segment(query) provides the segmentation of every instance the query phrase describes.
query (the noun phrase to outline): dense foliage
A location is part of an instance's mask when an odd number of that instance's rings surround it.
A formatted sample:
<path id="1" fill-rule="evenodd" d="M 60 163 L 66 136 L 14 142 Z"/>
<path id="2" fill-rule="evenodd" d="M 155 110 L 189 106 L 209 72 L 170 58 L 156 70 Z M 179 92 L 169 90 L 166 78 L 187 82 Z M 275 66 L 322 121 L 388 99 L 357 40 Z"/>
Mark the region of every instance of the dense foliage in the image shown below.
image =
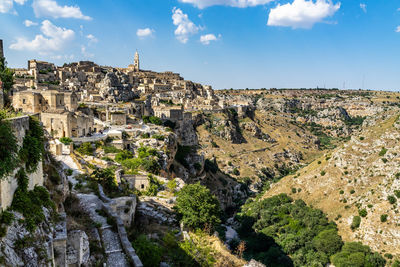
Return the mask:
<path id="1" fill-rule="evenodd" d="M 17 141 L 14 135 L 9 122 L 4 120 L 0 120 L 0 178 L 3 178 L 9 174 L 17 167 L 18 163 L 18 146 Z"/>
<path id="2" fill-rule="evenodd" d="M 43 130 L 38 121 L 30 116 L 29 121 L 29 129 L 26 133 L 23 141 L 23 145 L 19 153 L 19 155 L 22 161 L 25 162 L 27 172 L 32 173 L 36 171 L 38 167 L 38 165 L 41 160 L 44 149 L 44 143 Z"/>
<path id="3" fill-rule="evenodd" d="M 142 118 L 143 122 L 147 124 L 147 123 L 151 123 L 157 125 L 161 125 L 163 124 L 161 119 L 157 117 L 153 116 L 143 116 Z"/>
<path id="4" fill-rule="evenodd" d="M 118 186 L 117 182 L 115 178 L 115 175 L 113 170 L 109 168 L 105 168 L 103 169 L 97 169 L 92 173 L 92 177 L 97 180 L 97 182 L 101 184 L 106 194 L 110 194 L 114 193 L 118 190 Z"/>
<path id="5" fill-rule="evenodd" d="M 122 152 L 118 157 L 122 166 L 130 172 L 134 172 L 140 169 L 150 173 L 157 174 L 160 172 L 161 167 L 159 163 L 159 155 L 156 149 L 149 147 L 145 146 L 141 146 L 138 150 L 138 158 L 130 158 L 130 154 L 127 152 Z M 117 161 L 117 156 L 116 159 Z"/>
<path id="6" fill-rule="evenodd" d="M 11 209 L 22 213 L 24 217 L 24 223 L 26 224 L 26 228 L 30 231 L 34 231 L 39 223 L 43 222 L 45 218 L 42 207 L 45 207 L 53 210 L 55 207 L 46 188 L 39 186 L 35 186 L 34 190 L 28 191 L 28 178 L 25 173 L 24 169 L 21 168 L 17 174 L 16 178 L 18 182 L 18 187 L 15 191 L 12 204 Z"/>
<path id="7" fill-rule="evenodd" d="M 2 81 L 3 85 L 4 91 L 7 92 L 11 89 L 13 84 L 14 84 L 14 76 L 13 78 L 14 73 L 11 69 L 7 68 L 7 64 L 4 57 L 0 57 L 0 80 Z"/>
<path id="8" fill-rule="evenodd" d="M 182 190 L 177 193 L 176 208 L 178 212 L 182 217 L 181 221 L 187 226 L 191 228 L 202 228 L 206 226 L 214 226 L 220 222 L 220 208 L 219 203 L 216 197 L 212 195 L 208 188 L 204 186 L 200 185 L 200 182 L 195 184 L 188 184 L 183 187 Z"/>
<path id="9" fill-rule="evenodd" d="M 89 142 L 84 142 L 86 143 L 82 143 L 78 148 L 77 146 L 76 151 L 83 155 L 93 156 L 94 149 L 91 143 Z"/>
<path id="10" fill-rule="evenodd" d="M 63 137 L 59 139 L 60 142 L 66 145 L 69 145 L 73 140 L 71 138 L 67 137 Z"/>
<path id="11" fill-rule="evenodd" d="M 332 256 L 331 259 L 332 263 L 337 267 L 349 267 L 347 266 L 361 267 L 365 266 L 372 267 L 384 267 L 386 263 L 385 259 L 377 253 L 373 253 L 369 247 L 365 246 L 358 242 L 350 242 L 345 244 L 340 252 Z"/>
<path id="12" fill-rule="evenodd" d="M 328 220 L 322 211 L 308 207 L 302 200 L 293 201 L 290 197 L 285 194 L 281 194 L 261 201 L 248 202 L 242 207 L 242 211 L 237 217 L 242 224 L 239 233 L 243 239 L 247 242 L 248 248 L 244 255 L 248 258 L 254 258 L 261 261 L 266 264 L 271 264 L 271 255 L 284 259 L 279 261 L 279 266 L 311 266 L 326 265 L 329 261 L 329 257 L 339 251 L 343 243 L 340 236 L 338 234 L 336 225 Z M 285 254 L 291 256 L 293 263 L 285 257 Z M 276 244 L 270 240 L 275 240 Z"/>

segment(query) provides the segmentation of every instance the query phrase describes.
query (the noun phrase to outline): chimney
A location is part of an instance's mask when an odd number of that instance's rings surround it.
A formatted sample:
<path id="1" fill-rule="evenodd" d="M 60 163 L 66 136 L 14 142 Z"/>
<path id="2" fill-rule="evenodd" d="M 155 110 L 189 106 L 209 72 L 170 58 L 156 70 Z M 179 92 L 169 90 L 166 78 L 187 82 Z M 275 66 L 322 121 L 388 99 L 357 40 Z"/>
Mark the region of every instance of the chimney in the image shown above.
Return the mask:
<path id="1" fill-rule="evenodd" d="M 3 41 L 4 40 L 0 39 L 0 58 L 4 57 L 3 46 Z"/>

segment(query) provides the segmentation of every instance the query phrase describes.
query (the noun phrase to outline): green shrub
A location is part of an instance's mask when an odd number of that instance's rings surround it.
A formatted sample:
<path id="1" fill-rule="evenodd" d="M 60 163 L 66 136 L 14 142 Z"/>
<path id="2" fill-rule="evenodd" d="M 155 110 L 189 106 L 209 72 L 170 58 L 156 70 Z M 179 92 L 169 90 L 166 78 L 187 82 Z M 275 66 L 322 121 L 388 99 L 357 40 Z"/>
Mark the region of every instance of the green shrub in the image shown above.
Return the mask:
<path id="1" fill-rule="evenodd" d="M 378 267 L 384 267 L 386 264 L 386 260 L 381 256 L 377 253 L 373 253 L 369 247 L 365 246 L 358 242 L 349 242 L 344 244 L 341 251 L 331 257 L 331 262 L 337 267 L 359 266 L 361 267 L 365 266 Z"/>
<path id="2" fill-rule="evenodd" d="M 200 185 L 200 182 L 195 184 L 188 184 L 183 187 L 182 190 L 177 193 L 176 208 L 182 219 L 181 220 L 185 225 L 191 228 L 202 228 L 207 225 L 214 226 L 220 222 L 220 208 L 219 203 L 216 197 L 212 195 L 208 188 L 204 186 Z"/>
<path id="3" fill-rule="evenodd" d="M 168 181 L 167 186 L 168 189 L 172 192 L 174 192 L 177 186 L 177 183 L 175 179 L 171 179 L 173 180 Z"/>
<path id="4" fill-rule="evenodd" d="M 240 173 L 238 169 L 236 168 L 233 169 L 233 174 L 237 176 L 241 174 Z"/>
<path id="5" fill-rule="evenodd" d="M 397 198 L 400 198 L 400 190 L 395 190 L 394 193 Z"/>
<path id="6" fill-rule="evenodd" d="M 17 176 L 18 186 L 14 194 L 12 204 L 10 208 L 23 214 L 25 220 L 26 228 L 31 232 L 35 230 L 38 224 L 44 221 L 45 217 L 42 208 L 43 206 L 49 209 L 54 209 L 55 207 L 54 203 L 51 201 L 50 196 L 47 190 L 43 187 L 39 186 L 35 186 L 34 190 L 28 191 L 28 179 L 22 168 L 22 171 L 18 172 Z"/>
<path id="7" fill-rule="evenodd" d="M 148 133 L 143 133 L 142 135 L 141 133 L 141 138 L 144 139 L 150 138 L 150 134 Z"/>
<path id="8" fill-rule="evenodd" d="M 159 266 L 161 261 L 162 254 L 162 250 L 161 249 L 156 243 L 152 242 L 144 235 L 140 235 L 131 243 L 134 248 L 137 254 L 141 260 L 144 266 Z"/>
<path id="9" fill-rule="evenodd" d="M 108 154 L 109 153 L 118 153 L 123 151 L 121 150 L 116 148 L 116 147 L 108 145 L 109 146 L 103 146 L 104 153 Z"/>
<path id="10" fill-rule="evenodd" d="M 128 159 L 133 158 L 133 156 L 132 152 L 125 150 L 124 151 L 118 152 L 115 156 L 115 161 L 119 163 L 120 163 L 125 160 Z"/>
<path id="11" fill-rule="evenodd" d="M 293 188 L 291 189 L 292 193 L 297 193 L 297 189 L 295 188 Z"/>
<path id="12" fill-rule="evenodd" d="M 89 142 L 84 142 L 86 143 L 82 143 L 77 149 L 76 147 L 76 151 L 83 155 L 93 156 L 94 149 L 93 148 L 92 144 Z"/>
<path id="13" fill-rule="evenodd" d="M 0 216 L 0 223 L 8 225 L 12 225 L 11 224 L 14 219 L 14 214 L 6 210 L 2 212 Z"/>
<path id="14" fill-rule="evenodd" d="M 71 138 L 67 137 L 63 137 L 59 139 L 60 142 L 66 145 L 69 145 L 73 140 Z"/>
<path id="15" fill-rule="evenodd" d="M 379 152 L 379 156 L 381 156 L 381 157 L 385 155 L 386 154 L 388 150 L 386 148 L 382 147 L 381 151 Z"/>
<path id="16" fill-rule="evenodd" d="M 353 190 L 352 188 L 350 191 L 350 194 L 354 194 L 355 192 L 354 188 Z"/>
<path id="17" fill-rule="evenodd" d="M 381 222 L 386 222 L 388 217 L 388 215 L 386 214 L 382 214 L 380 217 Z"/>
<path id="18" fill-rule="evenodd" d="M 351 228 L 353 230 L 357 229 L 358 228 L 359 228 L 361 221 L 361 217 L 359 216 L 354 216 L 352 221 Z"/>
<path id="19" fill-rule="evenodd" d="M 1 179 L 13 172 L 18 165 L 18 149 L 17 140 L 13 133 L 11 126 L 9 121 L 0 120 L 0 179 Z"/>
<path id="20" fill-rule="evenodd" d="M 391 195 L 387 197 L 387 201 L 388 200 L 390 204 L 395 204 L 397 201 L 396 197 L 395 197 Z"/>
<path id="21" fill-rule="evenodd" d="M 320 175 L 321 173 L 321 176 L 323 176 L 327 173 L 324 171 L 325 170 L 321 171 Z"/>
<path id="22" fill-rule="evenodd" d="M 368 214 L 366 209 L 363 209 L 359 210 L 359 215 L 362 217 L 366 217 L 367 215 Z"/>
<path id="23" fill-rule="evenodd" d="M 165 136 L 163 135 L 155 134 L 151 137 L 153 138 L 160 141 L 164 141 L 165 140 Z"/>
<path id="24" fill-rule="evenodd" d="M 150 196 L 156 196 L 158 192 L 160 189 L 161 185 L 162 185 L 160 181 L 152 175 L 148 175 L 149 186 L 145 193 L 143 194 Z"/>
<path id="25" fill-rule="evenodd" d="M 143 122 L 147 124 L 147 123 L 151 123 L 157 125 L 161 125 L 163 124 L 161 119 L 157 117 L 153 116 L 143 116 L 142 118 Z"/>
<path id="26" fill-rule="evenodd" d="M 37 119 L 30 117 L 29 120 L 29 129 L 26 133 L 23 142 L 22 148 L 19 152 L 20 159 L 25 163 L 26 170 L 28 173 L 32 173 L 36 171 L 38 167 L 38 165 L 41 160 L 44 149 L 43 142 L 43 129 L 40 125 Z"/>

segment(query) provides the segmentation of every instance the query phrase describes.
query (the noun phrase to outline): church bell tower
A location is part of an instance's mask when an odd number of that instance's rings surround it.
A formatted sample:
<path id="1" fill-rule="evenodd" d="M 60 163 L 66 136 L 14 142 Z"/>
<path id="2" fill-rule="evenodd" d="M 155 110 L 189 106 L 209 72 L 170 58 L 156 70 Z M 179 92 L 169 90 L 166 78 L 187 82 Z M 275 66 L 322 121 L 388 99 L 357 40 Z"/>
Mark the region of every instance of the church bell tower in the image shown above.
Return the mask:
<path id="1" fill-rule="evenodd" d="M 134 70 L 135 72 L 139 72 L 140 68 L 139 54 L 137 50 L 134 57 Z"/>

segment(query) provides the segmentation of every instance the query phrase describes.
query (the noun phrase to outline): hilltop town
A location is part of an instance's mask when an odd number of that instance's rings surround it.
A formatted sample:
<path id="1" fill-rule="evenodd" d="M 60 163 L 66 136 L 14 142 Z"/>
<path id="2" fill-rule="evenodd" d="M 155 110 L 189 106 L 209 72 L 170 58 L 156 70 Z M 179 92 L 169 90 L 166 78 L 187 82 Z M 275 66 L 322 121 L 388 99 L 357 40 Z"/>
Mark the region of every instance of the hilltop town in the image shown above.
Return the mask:
<path id="1" fill-rule="evenodd" d="M 291 89 L 215 90 L 210 86 L 186 80 L 178 73 L 144 70 L 140 68 L 140 57 L 137 51 L 132 58 L 132 64 L 126 67 L 101 66 L 89 60 L 59 65 L 34 59 L 27 61 L 27 68 L 8 69 L 13 82 L 0 81 L 0 150 L 5 156 L 0 161 L 5 170 L 0 171 L 0 266 L 81 266 L 323 266 L 333 263 L 339 266 L 352 266 L 353 252 L 363 264 L 356 266 L 400 266 L 399 236 L 400 170 L 396 145 L 399 137 L 400 94 L 395 92 L 327 89 Z M 0 59 L 5 57 L 0 39 Z"/>

